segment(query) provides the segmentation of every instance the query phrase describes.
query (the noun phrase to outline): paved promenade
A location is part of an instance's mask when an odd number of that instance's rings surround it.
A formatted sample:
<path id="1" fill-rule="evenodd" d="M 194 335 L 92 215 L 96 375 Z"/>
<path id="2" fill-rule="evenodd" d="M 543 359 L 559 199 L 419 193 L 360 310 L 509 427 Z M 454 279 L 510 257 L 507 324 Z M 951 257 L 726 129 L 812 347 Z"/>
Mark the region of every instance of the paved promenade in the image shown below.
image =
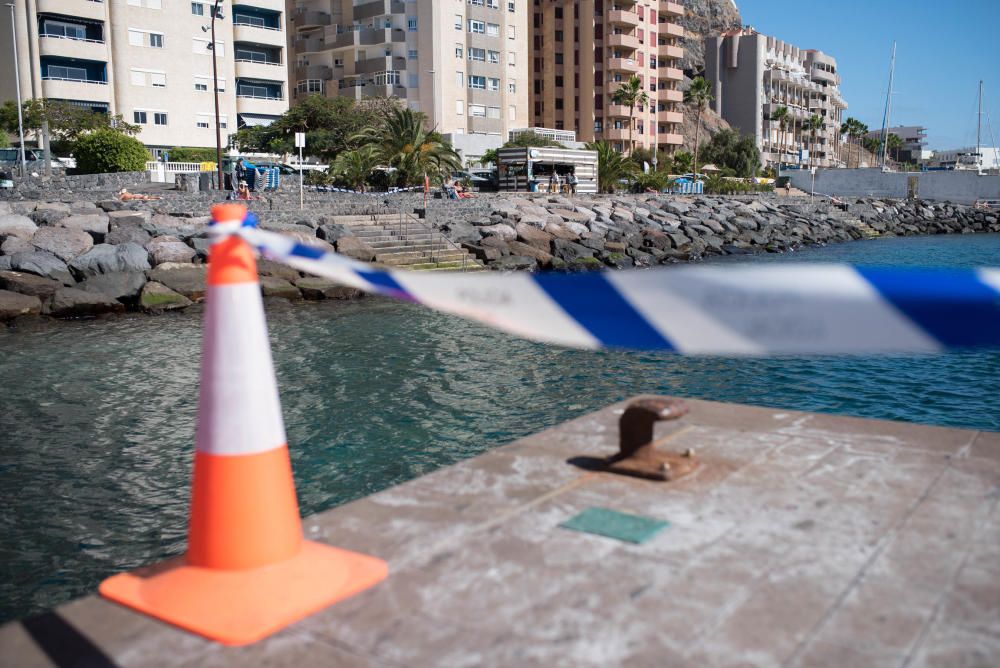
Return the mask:
<path id="1" fill-rule="evenodd" d="M 5 666 L 531 666 L 1000 666 L 1000 435 L 689 400 L 688 416 L 656 425 L 661 449 L 693 449 L 703 465 L 694 475 L 666 484 L 589 471 L 578 464 L 616 452 L 621 404 L 588 415 L 465 462 L 305 520 L 306 536 L 389 560 L 390 578 L 376 588 L 309 618 L 254 646 L 227 649 L 90 596 L 42 616 L 0 628 L 0 665 Z M 643 544 L 631 544 L 558 526 L 591 506 L 666 520 L 670 525 Z"/>

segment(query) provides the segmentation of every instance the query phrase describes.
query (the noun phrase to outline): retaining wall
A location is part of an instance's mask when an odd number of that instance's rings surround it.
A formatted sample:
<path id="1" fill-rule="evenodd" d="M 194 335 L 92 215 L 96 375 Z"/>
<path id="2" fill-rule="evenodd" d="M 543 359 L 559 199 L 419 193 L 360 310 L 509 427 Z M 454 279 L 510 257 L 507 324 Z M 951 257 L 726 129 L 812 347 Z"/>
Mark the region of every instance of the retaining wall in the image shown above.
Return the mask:
<path id="1" fill-rule="evenodd" d="M 902 172 L 883 172 L 879 169 L 817 169 L 815 179 L 815 192 L 824 195 L 855 197 L 916 198 L 967 204 L 972 204 L 979 200 L 989 200 L 1000 199 L 1000 175 L 981 175 L 968 171 Z M 792 186 L 809 193 L 813 186 L 810 172 L 806 170 L 787 170 L 780 175 L 791 177 Z"/>

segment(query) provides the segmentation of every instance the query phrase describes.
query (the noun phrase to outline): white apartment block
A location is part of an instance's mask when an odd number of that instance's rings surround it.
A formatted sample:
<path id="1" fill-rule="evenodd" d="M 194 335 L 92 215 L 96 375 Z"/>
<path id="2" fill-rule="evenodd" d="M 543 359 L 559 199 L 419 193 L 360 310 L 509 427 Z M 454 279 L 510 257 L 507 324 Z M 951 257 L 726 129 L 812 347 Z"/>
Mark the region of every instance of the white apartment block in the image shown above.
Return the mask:
<path id="1" fill-rule="evenodd" d="M 381 96 L 398 98 L 410 108 L 427 114 L 431 126 L 450 138 L 467 162 L 504 143 L 509 130 L 529 125 L 529 2 L 520 0 L 289 0 L 290 25 L 294 27 L 294 62 L 290 62 L 290 79 L 294 87 L 293 100 L 311 94 L 358 99 Z"/>
<path id="2" fill-rule="evenodd" d="M 212 85 L 211 0 L 17 0 L 15 8 L 15 26 L 22 99 L 53 99 L 121 116 L 142 127 L 139 139 L 155 153 L 174 146 L 215 147 L 215 112 Z M 216 41 L 214 52 L 218 68 L 219 121 L 224 147 L 238 126 L 268 124 L 288 109 L 285 14 L 284 0 L 226 0 L 215 23 Z M 15 99 L 14 67 L 0 68 L 0 97 Z M 0 48 L 7 63 L 12 49 L 9 13 L 5 8 Z"/>
<path id="3" fill-rule="evenodd" d="M 805 50 L 747 28 L 728 32 L 705 40 L 705 77 L 711 85 L 714 99 L 709 106 L 742 134 L 754 136 L 764 164 L 799 163 L 800 150 L 814 149 L 812 165 L 823 167 L 840 166 L 844 164 L 840 157 L 840 128 L 847 105 L 839 90 L 840 79 L 835 59 L 817 50 Z M 812 114 L 820 115 L 824 123 L 813 148 L 810 133 L 801 128 Z M 771 120 L 775 109 L 787 107 L 790 117 L 783 136 L 777 121 Z"/>

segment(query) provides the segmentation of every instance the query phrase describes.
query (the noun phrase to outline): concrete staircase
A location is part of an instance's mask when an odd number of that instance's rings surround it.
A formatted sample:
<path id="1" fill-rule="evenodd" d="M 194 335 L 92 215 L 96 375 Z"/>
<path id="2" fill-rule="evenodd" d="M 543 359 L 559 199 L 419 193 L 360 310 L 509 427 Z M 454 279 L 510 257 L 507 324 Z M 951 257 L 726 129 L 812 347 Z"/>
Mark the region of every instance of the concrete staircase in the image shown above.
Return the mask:
<path id="1" fill-rule="evenodd" d="M 482 271 L 486 268 L 474 255 L 450 242 L 444 235 L 410 214 L 380 213 L 368 215 L 350 215 L 329 217 L 329 222 L 349 227 L 353 234 L 375 249 L 375 262 L 379 265 L 417 271 Z"/>

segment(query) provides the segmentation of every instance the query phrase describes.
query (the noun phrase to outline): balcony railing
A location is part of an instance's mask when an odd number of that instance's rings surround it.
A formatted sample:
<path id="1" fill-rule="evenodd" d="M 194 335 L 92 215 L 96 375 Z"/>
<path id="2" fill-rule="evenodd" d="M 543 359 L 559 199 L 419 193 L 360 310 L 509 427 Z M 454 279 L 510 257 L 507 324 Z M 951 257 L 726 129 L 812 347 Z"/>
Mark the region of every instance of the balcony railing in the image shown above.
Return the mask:
<path id="1" fill-rule="evenodd" d="M 43 75 L 41 80 L 54 81 L 68 81 L 80 83 L 107 85 L 108 81 L 65 77 L 59 77 Z"/>
<path id="2" fill-rule="evenodd" d="M 250 57 L 251 58 L 243 57 L 238 57 L 234 59 L 234 62 L 241 63 L 239 62 L 250 63 L 267 65 L 280 66 L 284 64 L 280 60 L 276 61 L 272 60 L 261 59 Z"/>
<path id="3" fill-rule="evenodd" d="M 282 30 L 280 25 L 275 27 L 265 25 L 265 24 L 254 22 L 251 20 L 240 17 L 234 17 L 233 24 L 235 26 L 243 26 L 281 32 Z"/>
<path id="4" fill-rule="evenodd" d="M 50 33 L 43 33 L 39 33 L 39 37 L 44 37 L 58 39 L 63 39 L 90 43 L 101 44 L 105 43 L 104 39 L 98 40 L 71 36 L 61 35 Z"/>
<path id="5" fill-rule="evenodd" d="M 281 101 L 284 99 L 282 95 L 263 95 L 257 94 L 243 93 L 237 92 L 236 97 L 239 98 L 257 99 L 275 101 Z"/>

